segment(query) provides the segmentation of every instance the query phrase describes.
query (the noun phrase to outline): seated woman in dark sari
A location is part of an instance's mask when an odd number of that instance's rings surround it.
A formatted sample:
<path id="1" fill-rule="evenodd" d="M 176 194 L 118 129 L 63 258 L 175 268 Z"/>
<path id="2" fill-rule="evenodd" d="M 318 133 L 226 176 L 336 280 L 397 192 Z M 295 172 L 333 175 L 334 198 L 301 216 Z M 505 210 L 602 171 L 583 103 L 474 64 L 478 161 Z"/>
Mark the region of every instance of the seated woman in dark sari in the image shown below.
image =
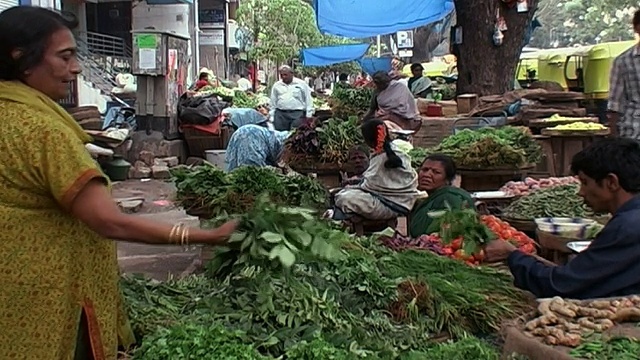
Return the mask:
<path id="1" fill-rule="evenodd" d="M 423 162 L 418 173 L 418 190 L 428 192 L 428 197 L 415 205 L 410 215 L 409 234 L 414 237 L 439 231 L 437 223 L 430 213 L 447 209 L 449 207 L 453 209 L 470 208 L 474 207 L 474 202 L 470 194 L 463 189 L 453 186 L 452 183 L 456 176 L 456 167 L 454 162 L 449 156 L 441 154 L 434 154 L 427 157 Z"/>

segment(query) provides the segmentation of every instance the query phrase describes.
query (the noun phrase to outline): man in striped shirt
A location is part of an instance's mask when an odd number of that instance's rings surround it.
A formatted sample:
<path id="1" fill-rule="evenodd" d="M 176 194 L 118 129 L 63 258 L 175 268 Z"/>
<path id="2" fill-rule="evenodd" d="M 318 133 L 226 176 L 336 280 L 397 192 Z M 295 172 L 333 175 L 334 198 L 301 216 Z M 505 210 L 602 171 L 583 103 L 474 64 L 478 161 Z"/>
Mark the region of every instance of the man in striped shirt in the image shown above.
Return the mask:
<path id="1" fill-rule="evenodd" d="M 608 106 L 608 113 L 607 115 L 612 134 L 615 135 L 640 140 L 640 45 L 636 44 L 635 46 L 623 53 L 615 59 L 610 76 L 610 84 Z M 633 25 L 635 33 L 640 34 L 640 10 L 635 12 L 633 19 Z"/>

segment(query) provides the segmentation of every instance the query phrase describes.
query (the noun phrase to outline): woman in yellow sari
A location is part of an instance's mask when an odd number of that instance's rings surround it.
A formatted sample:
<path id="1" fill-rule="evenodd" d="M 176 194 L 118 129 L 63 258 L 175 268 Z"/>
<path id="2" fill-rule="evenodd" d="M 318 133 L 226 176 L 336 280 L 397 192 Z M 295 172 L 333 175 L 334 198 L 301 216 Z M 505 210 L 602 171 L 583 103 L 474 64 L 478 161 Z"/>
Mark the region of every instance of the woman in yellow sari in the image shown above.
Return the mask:
<path id="1" fill-rule="evenodd" d="M 75 79 L 80 70 L 70 21 L 57 13 L 38 7 L 14 7 L 0 13 L 0 175 L 0 328 L 0 359 L 56 360 L 95 359 L 116 359 L 118 343 L 129 346 L 133 339 L 122 310 L 122 300 L 118 285 L 119 273 L 114 239 L 151 244 L 191 241 L 192 243 L 217 244 L 224 242 L 235 229 L 236 223 L 228 223 L 215 230 L 188 229 L 181 225 L 166 225 L 122 214 L 111 197 L 108 180 L 83 146 L 91 141 L 71 116 L 54 101 L 66 97 L 69 83 Z"/>

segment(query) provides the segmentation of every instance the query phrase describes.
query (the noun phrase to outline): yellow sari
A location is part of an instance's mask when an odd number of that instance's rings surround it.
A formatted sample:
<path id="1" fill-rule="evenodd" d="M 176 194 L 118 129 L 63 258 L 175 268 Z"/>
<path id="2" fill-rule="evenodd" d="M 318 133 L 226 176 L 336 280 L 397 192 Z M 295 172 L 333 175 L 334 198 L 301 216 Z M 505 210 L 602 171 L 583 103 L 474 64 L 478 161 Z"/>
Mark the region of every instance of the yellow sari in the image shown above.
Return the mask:
<path id="1" fill-rule="evenodd" d="M 119 278 L 115 242 L 102 238 L 69 213 L 72 203 L 83 187 L 93 179 L 108 180 L 83 146 L 91 140 L 68 113 L 47 96 L 19 82 L 0 81 L 0 257 L 0 359 L 73 360 L 81 314 L 85 314 L 94 360 L 116 359 L 119 338 L 123 345 L 130 345 L 134 339 L 122 310 L 122 299 L 118 284 Z"/>

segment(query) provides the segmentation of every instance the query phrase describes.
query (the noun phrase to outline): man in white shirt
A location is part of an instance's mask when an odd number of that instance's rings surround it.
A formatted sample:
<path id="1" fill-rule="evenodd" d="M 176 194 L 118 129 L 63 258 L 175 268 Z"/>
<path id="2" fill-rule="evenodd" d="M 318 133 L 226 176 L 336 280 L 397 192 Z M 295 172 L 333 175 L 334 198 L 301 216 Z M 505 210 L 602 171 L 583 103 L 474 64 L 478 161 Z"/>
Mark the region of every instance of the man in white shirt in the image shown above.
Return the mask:
<path id="1" fill-rule="evenodd" d="M 237 75 L 238 77 L 237 84 L 238 88 L 242 90 L 243 91 L 247 91 L 252 90 L 252 86 L 251 81 L 250 81 L 243 75 Z"/>
<path id="2" fill-rule="evenodd" d="M 275 129 L 279 131 L 288 131 L 296 128 L 301 125 L 305 117 L 310 117 L 314 114 L 313 101 L 311 94 L 311 88 L 301 79 L 295 77 L 291 68 L 287 65 L 280 67 L 279 72 L 281 80 L 274 84 L 271 91 L 270 112 L 270 116 L 273 120 Z"/>

